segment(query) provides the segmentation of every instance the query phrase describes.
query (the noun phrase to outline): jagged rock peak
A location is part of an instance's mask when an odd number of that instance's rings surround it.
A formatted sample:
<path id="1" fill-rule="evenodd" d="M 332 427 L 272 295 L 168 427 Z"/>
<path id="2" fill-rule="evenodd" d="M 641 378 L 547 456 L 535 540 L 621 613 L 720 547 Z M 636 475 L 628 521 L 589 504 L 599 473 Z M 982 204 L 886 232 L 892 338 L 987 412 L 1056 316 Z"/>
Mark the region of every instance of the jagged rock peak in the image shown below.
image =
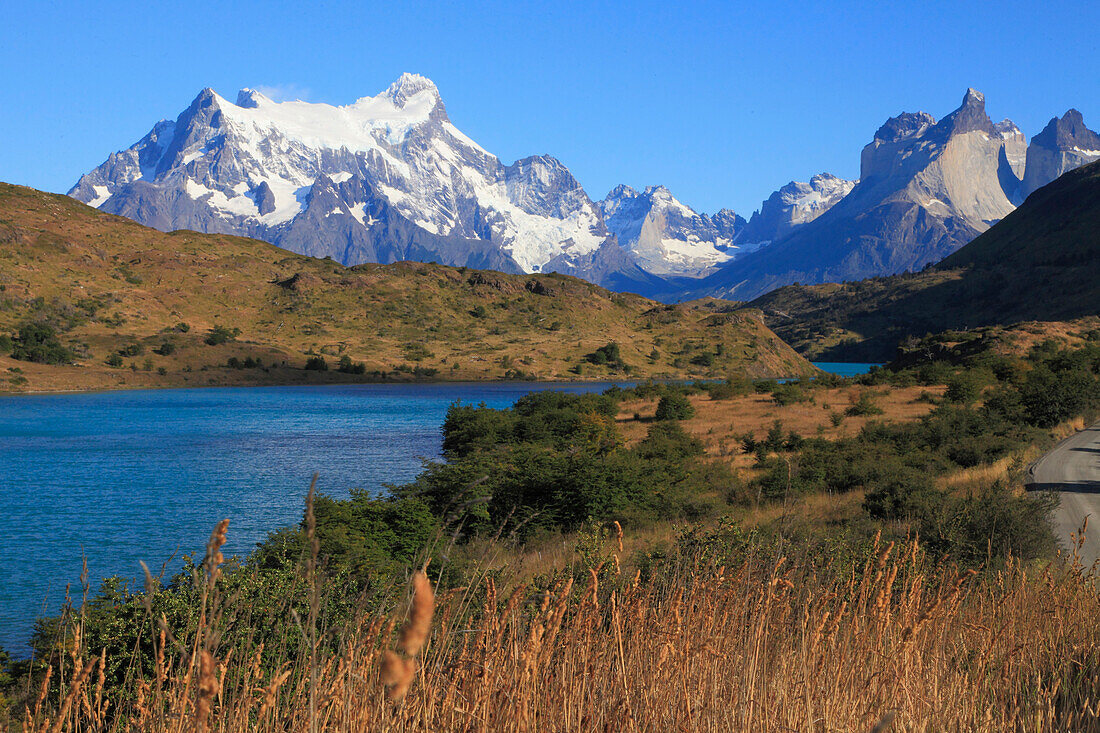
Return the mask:
<path id="1" fill-rule="evenodd" d="M 1008 138 L 1022 134 L 1020 128 L 1011 120 L 1007 118 L 999 122 L 994 124 L 994 129 L 1004 138 Z"/>
<path id="2" fill-rule="evenodd" d="M 1000 135 L 985 111 L 985 96 L 973 88 L 968 88 L 964 96 L 960 107 L 942 120 L 940 125 L 948 135 L 963 134 L 974 131 L 980 131 L 992 136 Z"/>
<path id="3" fill-rule="evenodd" d="M 914 113 L 906 112 L 888 119 L 875 133 L 874 139 L 884 142 L 895 142 L 923 134 L 927 129 L 936 124 L 936 119 L 928 113 L 922 111 Z"/>
<path id="4" fill-rule="evenodd" d="M 1032 143 L 1053 149 L 1065 149 L 1076 147 L 1088 150 L 1100 150 L 1100 135 L 1087 128 L 1084 122 L 1082 113 L 1076 109 L 1070 108 L 1061 118 L 1053 117 L 1044 129 L 1032 139 Z"/>

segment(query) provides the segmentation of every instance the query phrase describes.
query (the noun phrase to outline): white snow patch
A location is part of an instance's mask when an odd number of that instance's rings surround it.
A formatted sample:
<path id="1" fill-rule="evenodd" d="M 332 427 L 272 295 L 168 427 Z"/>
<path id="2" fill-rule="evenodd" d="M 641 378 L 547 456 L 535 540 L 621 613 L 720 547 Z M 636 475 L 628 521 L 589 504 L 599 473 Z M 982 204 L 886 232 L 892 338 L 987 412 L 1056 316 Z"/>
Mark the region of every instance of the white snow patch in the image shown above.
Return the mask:
<path id="1" fill-rule="evenodd" d="M 365 225 L 365 208 L 366 204 L 363 202 L 359 202 L 349 206 L 349 213 L 361 224 Z"/>
<path id="2" fill-rule="evenodd" d="M 339 172 L 329 176 L 334 183 L 341 184 L 351 179 L 353 174 L 349 172 Z"/>
<path id="3" fill-rule="evenodd" d="M 98 208 L 108 200 L 111 196 L 111 192 L 107 186 L 99 186 L 97 185 L 92 187 L 96 195 L 95 198 L 87 202 L 90 207 Z"/>
<path id="4" fill-rule="evenodd" d="M 201 150 L 193 151 L 186 154 L 184 156 L 181 160 L 180 165 L 186 165 L 204 156 L 205 152 Z"/>

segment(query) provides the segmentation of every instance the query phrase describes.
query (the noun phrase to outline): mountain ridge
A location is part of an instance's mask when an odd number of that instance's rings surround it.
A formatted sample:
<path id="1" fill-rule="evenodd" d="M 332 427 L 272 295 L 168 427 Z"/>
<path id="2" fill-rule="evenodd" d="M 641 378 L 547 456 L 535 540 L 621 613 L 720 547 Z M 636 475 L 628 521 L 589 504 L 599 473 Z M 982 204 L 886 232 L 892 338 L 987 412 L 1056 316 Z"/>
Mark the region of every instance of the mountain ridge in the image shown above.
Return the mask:
<path id="1" fill-rule="evenodd" d="M 1018 127 L 1008 119 L 995 125 L 985 112 L 985 96 L 970 87 L 958 108 L 939 121 L 926 112 L 905 112 L 884 122 L 861 154 L 861 175 L 850 191 L 824 213 L 766 247 L 746 255 L 718 269 L 688 293 L 688 298 L 703 295 L 750 300 L 783 285 L 854 281 L 867 277 L 916 271 L 951 254 L 1013 211 L 1028 178 L 1026 161 L 1023 178 L 1018 177 L 1021 139 Z M 1067 126 L 1073 133 L 1057 140 L 1064 147 L 1065 139 L 1091 141 L 1082 123 L 1071 117 Z M 1065 155 L 1053 164 L 1060 173 L 1089 157 L 1083 153 L 1067 163 Z M 1027 160 L 1033 160 L 1044 143 L 1041 135 L 1027 147 Z"/>

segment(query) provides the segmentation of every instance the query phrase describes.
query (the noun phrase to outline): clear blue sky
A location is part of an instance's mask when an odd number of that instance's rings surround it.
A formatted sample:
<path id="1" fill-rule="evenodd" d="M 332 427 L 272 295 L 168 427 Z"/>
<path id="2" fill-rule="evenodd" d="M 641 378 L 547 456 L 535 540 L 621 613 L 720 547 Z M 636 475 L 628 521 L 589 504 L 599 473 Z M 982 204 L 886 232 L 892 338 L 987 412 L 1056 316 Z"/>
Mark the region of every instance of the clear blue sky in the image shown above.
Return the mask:
<path id="1" fill-rule="evenodd" d="M 984 91 L 992 118 L 1012 117 L 1029 137 L 1072 105 L 1083 111 L 1089 127 L 1100 130 L 1100 2 L 911 2 L 838 0 L 819 3 L 712 2 L 530 3 L 344 2 L 44 2 L 6 4 L 0 47 L 0 180 L 65 192 L 81 174 L 142 137 L 159 118 L 175 118 L 206 85 L 233 99 L 239 87 L 274 87 L 290 97 L 341 104 L 381 91 L 404 70 L 425 74 L 437 82 L 455 125 L 507 162 L 531 154 L 551 153 L 568 165 L 593 198 L 601 198 L 614 184 L 664 184 L 689 205 L 710 213 L 726 205 L 747 216 L 772 189 L 823 170 L 847 177 L 858 176 L 860 150 L 888 115 L 924 109 L 939 118 L 956 107 L 968 85 Z"/>

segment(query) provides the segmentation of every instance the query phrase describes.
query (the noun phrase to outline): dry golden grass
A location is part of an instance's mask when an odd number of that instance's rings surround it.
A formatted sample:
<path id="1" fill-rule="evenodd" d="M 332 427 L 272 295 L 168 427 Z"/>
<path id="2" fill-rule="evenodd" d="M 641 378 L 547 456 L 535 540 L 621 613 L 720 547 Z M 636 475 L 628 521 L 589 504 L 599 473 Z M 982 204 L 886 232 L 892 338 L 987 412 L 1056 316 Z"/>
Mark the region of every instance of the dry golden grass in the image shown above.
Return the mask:
<path id="1" fill-rule="evenodd" d="M 102 668 L 99 656 L 81 645 L 79 622 L 73 627 L 72 665 L 57 700 L 47 699 L 48 684 L 26 710 L 22 731 L 148 730 L 279 731 L 666 731 L 870 731 L 1100 730 L 1096 702 L 1100 697 L 1100 605 L 1093 578 L 1078 566 L 1059 563 L 1031 572 L 1016 563 L 986 575 L 930 566 L 917 544 L 876 546 L 863 567 L 848 573 L 799 566 L 782 557 L 750 554 L 738 566 L 718 567 L 688 558 L 648 581 L 616 574 L 617 557 L 575 585 L 569 576 L 542 591 L 518 583 L 501 593 L 490 575 L 474 586 L 433 596 L 427 578 L 417 573 L 406 628 L 397 635 L 397 618 L 366 607 L 329 652 L 312 645 L 272 668 L 259 664 L 260 650 L 218 648 L 218 625 L 232 606 L 214 592 L 219 555 L 216 531 L 204 565 L 212 591 L 195 639 L 175 640 L 188 654 L 165 653 L 165 632 L 152 633 L 158 653 L 155 673 L 108 697 L 94 681 Z M 394 639 L 406 650 L 404 677 L 393 677 Z M 405 695 L 386 694 L 387 684 L 406 686 Z M 619 547 L 612 533 L 607 549 Z M 414 657 L 423 660 L 413 676 Z"/>
<path id="2" fill-rule="evenodd" d="M 750 432 L 758 439 L 762 439 L 775 420 L 780 420 L 785 431 L 794 431 L 805 437 L 818 436 L 831 439 L 856 435 L 871 420 L 907 421 L 916 420 L 930 413 L 934 405 L 919 398 L 925 393 L 937 398 L 943 395 L 944 387 L 885 387 L 873 388 L 850 386 L 838 388 L 812 390 L 813 401 L 780 406 L 767 394 L 752 394 L 714 401 L 705 394 L 688 396 L 696 411 L 694 417 L 680 422 L 685 431 L 702 441 L 709 456 L 724 458 L 740 468 L 746 468 L 754 462 L 753 456 L 744 454 L 740 446 L 740 436 Z M 627 444 L 633 444 L 644 438 L 656 410 L 657 399 L 624 401 L 619 408 L 618 425 Z M 863 390 L 874 393 L 875 403 L 885 412 L 880 416 L 845 416 L 839 426 L 834 426 L 830 418 L 831 413 L 843 413 Z"/>

